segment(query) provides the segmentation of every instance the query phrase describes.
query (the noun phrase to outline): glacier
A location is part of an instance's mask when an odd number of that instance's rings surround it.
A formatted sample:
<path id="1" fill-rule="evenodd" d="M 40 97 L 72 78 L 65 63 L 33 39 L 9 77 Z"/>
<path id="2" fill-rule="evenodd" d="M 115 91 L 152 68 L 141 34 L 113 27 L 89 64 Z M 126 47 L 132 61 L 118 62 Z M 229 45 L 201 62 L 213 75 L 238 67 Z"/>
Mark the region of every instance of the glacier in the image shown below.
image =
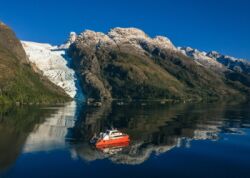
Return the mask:
<path id="1" fill-rule="evenodd" d="M 36 66 L 42 73 L 45 76 L 52 82 L 63 89 L 71 98 L 82 100 L 84 99 L 83 93 L 80 87 L 79 81 L 75 72 L 71 66 L 71 58 L 67 54 L 67 50 L 69 46 L 69 40 L 65 45 L 57 46 L 53 46 L 49 44 L 45 43 L 40 43 L 25 41 L 21 41 L 24 49 L 30 62 Z M 74 37 L 73 33 L 70 34 L 70 39 Z"/>

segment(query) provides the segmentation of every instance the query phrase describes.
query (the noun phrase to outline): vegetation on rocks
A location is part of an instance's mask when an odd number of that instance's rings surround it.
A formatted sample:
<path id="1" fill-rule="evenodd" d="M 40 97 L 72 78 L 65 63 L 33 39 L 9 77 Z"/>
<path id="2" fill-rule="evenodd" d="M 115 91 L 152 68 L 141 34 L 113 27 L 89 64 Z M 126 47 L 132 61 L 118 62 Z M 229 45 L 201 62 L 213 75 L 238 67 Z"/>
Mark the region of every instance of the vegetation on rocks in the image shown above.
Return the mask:
<path id="1" fill-rule="evenodd" d="M 245 99 L 249 92 L 249 88 L 242 84 L 232 80 L 223 73 L 217 73 L 201 65 L 199 65 L 191 58 L 183 54 L 175 48 L 169 40 L 162 37 L 150 38 L 140 30 L 136 29 L 126 29 L 118 28 L 112 30 L 107 34 L 97 32 L 87 31 L 80 34 L 76 40 L 70 47 L 69 52 L 73 59 L 76 71 L 81 76 L 83 87 L 88 98 L 94 99 L 100 101 L 108 99 L 150 100 L 165 100 L 206 101 L 229 98 Z"/>
<path id="2" fill-rule="evenodd" d="M 31 104 L 52 103 L 63 102 L 69 100 L 69 98 L 62 89 L 56 86 L 50 82 L 47 78 L 43 77 L 37 72 L 36 73 L 34 69 L 28 61 L 25 53 L 20 42 L 16 37 L 13 31 L 3 23 L 0 23 L 0 80 L 0 104 L 11 104 L 15 103 L 20 104 Z"/>

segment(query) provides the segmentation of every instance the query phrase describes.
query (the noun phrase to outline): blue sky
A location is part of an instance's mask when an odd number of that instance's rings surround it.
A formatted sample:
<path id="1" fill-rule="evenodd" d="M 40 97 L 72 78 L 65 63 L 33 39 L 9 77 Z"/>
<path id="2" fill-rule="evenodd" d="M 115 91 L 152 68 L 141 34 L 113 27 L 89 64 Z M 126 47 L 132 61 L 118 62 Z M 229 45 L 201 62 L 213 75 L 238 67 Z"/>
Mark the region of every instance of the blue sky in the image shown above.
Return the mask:
<path id="1" fill-rule="evenodd" d="M 48 42 L 54 44 L 58 44 L 64 42 L 70 31 L 80 32 L 86 29 L 105 32 L 114 27 L 137 27 L 143 30 L 151 36 L 162 35 L 169 37 L 176 46 L 190 46 L 207 51 L 214 50 L 237 57 L 250 59 L 250 1 L 246 0 L 211 0 L 207 1 L 203 0 L 56 0 L 1 0 L 0 11 L 0 19 L 14 29 L 18 37 L 24 40 L 28 40 L 40 42 Z"/>

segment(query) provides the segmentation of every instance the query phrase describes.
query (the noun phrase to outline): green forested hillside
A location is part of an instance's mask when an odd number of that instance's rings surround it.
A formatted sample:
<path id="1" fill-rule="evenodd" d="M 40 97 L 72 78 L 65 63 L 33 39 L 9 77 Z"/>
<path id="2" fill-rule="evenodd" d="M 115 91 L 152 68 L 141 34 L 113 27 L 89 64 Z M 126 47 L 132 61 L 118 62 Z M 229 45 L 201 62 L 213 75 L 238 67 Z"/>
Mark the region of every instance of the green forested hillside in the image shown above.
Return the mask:
<path id="1" fill-rule="evenodd" d="M 62 89 L 58 87 L 53 84 L 46 78 L 42 77 L 39 73 L 35 72 L 31 65 L 30 65 L 28 61 L 25 53 L 20 42 L 16 37 L 14 32 L 10 28 L 4 24 L 0 22 L 0 104 L 21 103 L 54 103 L 69 100 L 69 98 Z"/>

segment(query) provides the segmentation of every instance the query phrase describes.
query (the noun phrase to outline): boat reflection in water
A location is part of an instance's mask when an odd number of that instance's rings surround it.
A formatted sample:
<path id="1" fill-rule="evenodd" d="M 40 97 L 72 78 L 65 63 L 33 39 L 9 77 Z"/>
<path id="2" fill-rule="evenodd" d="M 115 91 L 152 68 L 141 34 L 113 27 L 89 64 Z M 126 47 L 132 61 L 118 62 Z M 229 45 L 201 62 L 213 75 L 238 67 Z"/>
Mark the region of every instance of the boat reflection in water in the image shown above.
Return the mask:
<path id="1" fill-rule="evenodd" d="M 126 142 L 124 142 L 116 143 L 104 146 L 100 146 L 96 147 L 97 149 L 101 151 L 105 154 L 111 155 L 118 154 L 120 152 L 125 151 L 123 150 L 129 146 L 129 141 Z"/>
<path id="2" fill-rule="evenodd" d="M 175 163 L 182 166 L 182 169 L 186 169 L 192 170 L 189 166 L 195 167 L 203 164 L 210 168 L 206 170 L 217 169 L 217 171 L 229 170 L 231 175 L 235 175 L 233 170 L 229 169 L 231 164 L 240 165 L 237 169 L 240 171 L 242 167 L 250 167 L 243 163 L 248 163 L 250 157 L 245 155 L 250 152 L 250 146 L 248 141 L 250 133 L 250 114 L 249 105 L 230 105 L 222 103 L 204 104 L 149 105 L 131 104 L 122 106 L 106 104 L 99 108 L 87 107 L 84 105 L 73 102 L 60 107 L 34 108 L 19 108 L 15 110 L 0 112 L 0 176 L 1 178 L 3 169 L 6 174 L 11 173 L 15 176 L 26 177 L 56 177 L 51 173 L 56 172 L 58 177 L 67 175 L 68 177 L 76 171 L 89 177 L 97 172 L 86 169 L 79 169 L 83 166 L 90 167 L 95 167 L 102 164 L 102 167 L 119 164 L 122 170 L 129 167 L 122 167 L 124 164 L 129 165 L 138 165 L 142 166 L 147 162 L 155 161 L 154 156 L 161 157 L 164 164 L 159 164 L 159 166 L 168 165 L 171 170 L 179 170 L 178 166 L 171 166 Z M 95 133 L 99 133 L 113 126 L 129 136 L 127 140 L 110 144 L 92 145 L 89 142 Z M 232 153 L 231 145 L 238 145 L 238 151 Z M 35 166 L 37 172 L 28 171 L 31 166 Z M 145 167 L 145 177 L 150 176 L 154 178 L 149 173 Z M 198 164 L 190 159 L 191 157 L 197 160 Z M 44 163 L 45 161 L 50 163 L 47 168 Z M 16 170 L 21 170 L 27 174 L 22 174 Z M 214 159 L 210 162 L 203 162 L 208 159 Z M 182 165 L 184 159 L 188 164 Z M 44 169 L 54 169 L 51 171 L 44 171 Z M 65 164 L 72 167 L 63 167 Z M 167 160 L 163 157 L 169 155 Z M 167 167 L 161 169 L 166 171 Z M 154 174 L 159 173 L 153 170 Z M 58 163 L 58 159 L 63 160 Z M 25 166 L 27 162 L 30 166 Z M 185 177 L 185 175 L 180 175 L 180 177 Z M 200 157 L 196 157 L 199 153 Z M 220 164 L 216 164 L 219 160 Z M 61 171 L 64 169 L 68 171 Z"/>

